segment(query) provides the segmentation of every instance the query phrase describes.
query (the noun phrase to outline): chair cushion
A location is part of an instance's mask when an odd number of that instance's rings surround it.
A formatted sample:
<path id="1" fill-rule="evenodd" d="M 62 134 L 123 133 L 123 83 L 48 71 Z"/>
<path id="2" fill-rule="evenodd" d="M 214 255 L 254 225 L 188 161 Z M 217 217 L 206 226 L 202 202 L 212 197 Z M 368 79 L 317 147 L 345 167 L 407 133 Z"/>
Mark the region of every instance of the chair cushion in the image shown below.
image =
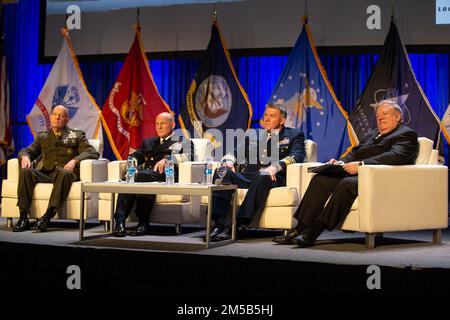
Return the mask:
<path id="1" fill-rule="evenodd" d="M 38 183 L 35 188 L 33 195 L 33 200 L 48 200 L 51 194 L 53 187 L 53 183 Z M 13 198 L 17 198 L 17 188 L 18 182 L 16 181 L 4 180 L 2 190 L 2 197 Z M 79 181 L 73 183 L 67 199 L 68 200 L 80 200 L 81 192 L 81 182 Z M 85 199 L 90 199 L 89 193 L 87 194 Z"/>
<path id="2" fill-rule="evenodd" d="M 17 198 L 17 191 L 18 181 L 16 180 L 11 180 L 7 179 L 2 181 L 2 191 L 1 193 L 2 197 L 7 198 Z"/>
<path id="3" fill-rule="evenodd" d="M 297 190 L 293 187 L 279 187 L 271 189 L 266 203 L 266 207 L 292 206 L 297 206 L 299 203 L 299 198 Z M 244 200 L 245 197 L 249 189 L 238 189 L 238 206 L 240 206 Z M 203 204 L 207 204 L 207 197 L 202 195 L 201 202 Z"/>

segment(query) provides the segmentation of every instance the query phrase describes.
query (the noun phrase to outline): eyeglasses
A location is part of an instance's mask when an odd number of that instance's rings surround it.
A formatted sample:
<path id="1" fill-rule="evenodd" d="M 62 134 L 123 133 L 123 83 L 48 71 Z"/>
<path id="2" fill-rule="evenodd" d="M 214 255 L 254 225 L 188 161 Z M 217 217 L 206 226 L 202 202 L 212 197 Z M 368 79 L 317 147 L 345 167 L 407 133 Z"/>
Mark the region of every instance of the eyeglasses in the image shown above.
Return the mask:
<path id="1" fill-rule="evenodd" d="M 52 113 L 51 115 L 56 118 L 60 118 L 64 119 L 68 117 L 64 114 L 58 114 Z"/>

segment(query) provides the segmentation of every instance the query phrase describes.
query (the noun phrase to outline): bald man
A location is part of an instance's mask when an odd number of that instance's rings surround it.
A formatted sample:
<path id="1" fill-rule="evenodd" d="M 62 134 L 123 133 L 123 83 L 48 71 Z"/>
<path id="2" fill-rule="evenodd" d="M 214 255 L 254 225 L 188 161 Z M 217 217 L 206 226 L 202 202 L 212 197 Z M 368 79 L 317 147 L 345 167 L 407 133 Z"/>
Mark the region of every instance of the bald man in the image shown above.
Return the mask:
<path id="1" fill-rule="evenodd" d="M 183 154 L 181 141 L 171 139 L 175 125 L 175 120 L 172 114 L 165 112 L 159 114 L 156 118 L 155 125 L 157 137 L 144 139 L 140 148 L 129 156 L 135 159 L 139 167 L 135 180 L 137 182 L 146 182 L 165 181 L 164 168 L 168 158 L 172 155 L 175 164 L 181 163 L 190 159 L 190 150 Z M 125 222 L 136 202 L 135 212 L 138 218 L 138 228 L 130 234 L 133 236 L 142 236 L 148 234 L 150 227 L 149 223 L 151 211 L 153 207 L 156 195 L 119 194 L 114 218 L 115 222 L 114 232 L 113 233 L 115 237 L 126 237 L 126 227 Z"/>
<path id="2" fill-rule="evenodd" d="M 15 232 L 22 232 L 30 229 L 28 218 L 30 210 L 34 188 L 37 183 L 53 183 L 53 187 L 47 210 L 43 217 L 39 219 L 36 226 L 41 232 L 45 232 L 51 219 L 55 216 L 65 202 L 73 182 L 80 180 L 79 171 L 79 162 L 86 159 L 98 159 L 99 154 L 88 142 L 83 131 L 66 127 L 69 120 L 68 111 L 63 105 L 56 105 L 52 110 L 50 117 L 51 130 L 38 133 L 33 143 L 29 146 L 21 150 L 18 155 L 21 167 L 18 184 L 18 205 L 20 213 L 20 218 L 13 230 Z M 32 161 L 42 156 L 42 168 L 38 170 L 32 167 Z"/>

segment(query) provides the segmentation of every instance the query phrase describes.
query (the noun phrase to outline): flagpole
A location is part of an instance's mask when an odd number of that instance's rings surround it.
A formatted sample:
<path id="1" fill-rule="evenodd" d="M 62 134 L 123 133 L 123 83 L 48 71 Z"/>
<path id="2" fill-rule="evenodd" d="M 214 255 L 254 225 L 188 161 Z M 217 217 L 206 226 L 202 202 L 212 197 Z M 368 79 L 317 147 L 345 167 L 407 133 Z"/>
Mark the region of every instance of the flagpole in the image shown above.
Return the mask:
<path id="1" fill-rule="evenodd" d="M 137 8 L 136 17 L 136 22 L 137 26 L 140 26 L 140 8 Z"/>
<path id="2" fill-rule="evenodd" d="M 215 24 L 217 21 L 217 15 L 216 6 L 216 2 L 213 7 L 213 23 Z"/>
<path id="3" fill-rule="evenodd" d="M 395 0 L 392 0 L 391 13 L 391 19 L 394 20 L 395 16 Z"/>
<path id="4" fill-rule="evenodd" d="M 304 23 L 307 23 L 308 17 L 308 0 L 305 0 L 304 13 L 304 15 L 303 19 Z"/>

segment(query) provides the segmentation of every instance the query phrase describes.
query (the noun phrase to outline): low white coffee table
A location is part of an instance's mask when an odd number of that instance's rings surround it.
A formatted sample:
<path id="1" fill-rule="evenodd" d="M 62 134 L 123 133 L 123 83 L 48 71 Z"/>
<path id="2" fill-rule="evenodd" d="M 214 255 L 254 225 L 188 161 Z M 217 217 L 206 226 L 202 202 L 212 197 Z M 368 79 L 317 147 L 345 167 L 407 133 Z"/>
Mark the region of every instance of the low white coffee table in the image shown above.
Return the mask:
<path id="1" fill-rule="evenodd" d="M 84 200 L 86 192 L 95 193 L 111 193 L 111 203 L 115 204 L 115 194 L 119 193 L 132 194 L 152 194 L 200 196 L 208 196 L 207 226 L 206 227 L 206 238 L 204 244 L 206 248 L 226 245 L 236 241 L 236 217 L 237 195 L 237 185 L 210 185 L 195 183 L 177 183 L 169 185 L 162 182 L 147 182 L 137 183 L 115 182 L 88 182 L 81 185 L 81 197 L 79 229 L 79 240 L 81 241 L 97 237 L 98 236 L 84 237 Z M 210 242 L 210 238 L 212 214 L 212 196 L 214 191 L 224 191 L 228 190 L 234 190 L 232 212 L 232 239 L 216 242 Z M 114 220 L 114 204 L 111 207 L 111 223 L 113 226 Z"/>

